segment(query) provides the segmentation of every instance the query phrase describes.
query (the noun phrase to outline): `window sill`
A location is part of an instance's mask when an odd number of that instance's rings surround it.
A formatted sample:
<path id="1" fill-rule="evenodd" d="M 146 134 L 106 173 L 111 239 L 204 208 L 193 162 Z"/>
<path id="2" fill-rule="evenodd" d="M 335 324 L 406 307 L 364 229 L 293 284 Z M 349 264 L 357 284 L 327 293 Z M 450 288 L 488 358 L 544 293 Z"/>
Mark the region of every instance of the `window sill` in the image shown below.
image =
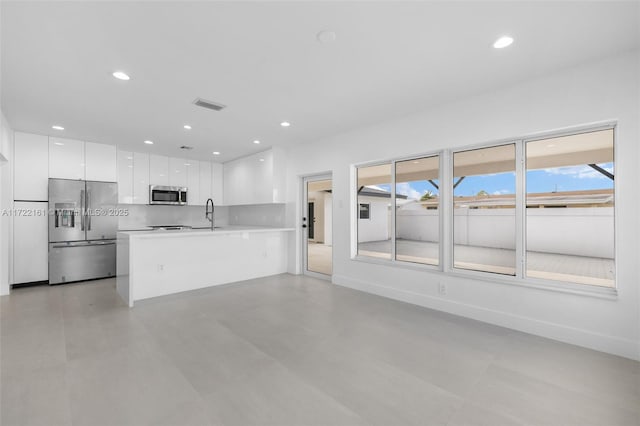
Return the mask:
<path id="1" fill-rule="evenodd" d="M 539 279 L 529 277 L 524 279 L 510 276 L 503 276 L 499 274 L 489 272 L 485 273 L 477 271 L 467 271 L 460 269 L 453 269 L 446 271 L 441 270 L 438 266 L 415 264 L 407 262 L 399 261 L 357 255 L 350 260 L 359 262 L 435 274 L 441 276 L 470 279 L 497 284 L 516 286 L 538 290 L 548 291 L 611 300 L 617 300 L 618 296 L 618 291 L 614 288 L 601 287 L 590 285 Z"/>

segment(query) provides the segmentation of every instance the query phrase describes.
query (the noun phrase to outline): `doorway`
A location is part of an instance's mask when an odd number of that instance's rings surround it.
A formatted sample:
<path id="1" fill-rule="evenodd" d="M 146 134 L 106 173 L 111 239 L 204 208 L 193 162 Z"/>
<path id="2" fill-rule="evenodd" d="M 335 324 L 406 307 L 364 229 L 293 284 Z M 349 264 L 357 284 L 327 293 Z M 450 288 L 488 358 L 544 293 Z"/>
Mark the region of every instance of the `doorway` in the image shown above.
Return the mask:
<path id="1" fill-rule="evenodd" d="M 333 271 L 332 262 L 332 244 L 333 240 L 332 223 L 333 200 L 332 187 L 332 178 L 330 174 L 303 178 L 304 188 L 303 203 L 305 214 L 303 218 L 303 246 L 304 274 L 315 275 L 324 278 L 330 277 Z"/>

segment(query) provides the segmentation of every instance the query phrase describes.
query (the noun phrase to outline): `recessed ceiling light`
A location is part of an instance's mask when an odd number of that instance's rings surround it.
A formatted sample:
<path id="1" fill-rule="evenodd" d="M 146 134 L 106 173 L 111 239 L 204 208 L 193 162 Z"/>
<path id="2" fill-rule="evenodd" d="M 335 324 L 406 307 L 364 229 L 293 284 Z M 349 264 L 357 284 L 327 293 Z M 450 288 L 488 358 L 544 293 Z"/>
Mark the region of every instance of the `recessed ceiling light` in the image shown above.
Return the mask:
<path id="1" fill-rule="evenodd" d="M 514 40 L 512 37 L 508 36 L 502 36 L 494 42 L 493 47 L 497 49 L 501 49 L 506 47 L 512 44 Z"/>
<path id="2" fill-rule="evenodd" d="M 213 155 L 220 155 L 220 152 L 216 151 L 215 152 L 214 150 Z"/>
<path id="3" fill-rule="evenodd" d="M 57 125 L 53 125 L 52 128 L 53 129 L 62 131 L 63 129 L 64 131 L 64 127 Z"/>
<path id="4" fill-rule="evenodd" d="M 186 124 L 182 127 L 187 130 L 191 130 L 192 128 L 190 125 Z"/>
<path id="5" fill-rule="evenodd" d="M 62 146 L 65 144 L 61 142 L 54 142 L 55 145 Z"/>
<path id="6" fill-rule="evenodd" d="M 260 158 L 259 160 L 260 162 L 264 162 L 266 160 L 264 158 Z"/>
<path id="7" fill-rule="evenodd" d="M 191 164 L 189 163 L 184 163 L 185 166 L 191 166 Z"/>
<path id="8" fill-rule="evenodd" d="M 316 37 L 319 42 L 324 44 L 327 43 L 335 42 L 336 38 L 336 33 L 332 31 L 327 30 L 323 30 L 318 33 Z"/>
<path id="9" fill-rule="evenodd" d="M 149 140 L 145 140 L 144 143 L 149 145 L 153 145 L 154 143 L 154 142 Z"/>
<path id="10" fill-rule="evenodd" d="M 255 144 L 259 144 L 262 143 L 258 140 L 254 140 L 253 143 Z"/>
<path id="11" fill-rule="evenodd" d="M 279 124 L 283 127 L 288 127 L 292 124 L 288 123 L 290 122 L 284 121 Z"/>
<path id="12" fill-rule="evenodd" d="M 555 147 L 555 144 L 548 144 L 547 147 L 552 148 L 550 147 Z"/>
<path id="13" fill-rule="evenodd" d="M 134 158 L 130 156 L 129 156 L 125 158 L 129 159 L 127 160 L 131 160 Z"/>
<path id="14" fill-rule="evenodd" d="M 112 74 L 113 76 L 114 77 L 120 80 L 128 81 L 130 78 L 127 74 L 121 71 L 117 71 Z"/>

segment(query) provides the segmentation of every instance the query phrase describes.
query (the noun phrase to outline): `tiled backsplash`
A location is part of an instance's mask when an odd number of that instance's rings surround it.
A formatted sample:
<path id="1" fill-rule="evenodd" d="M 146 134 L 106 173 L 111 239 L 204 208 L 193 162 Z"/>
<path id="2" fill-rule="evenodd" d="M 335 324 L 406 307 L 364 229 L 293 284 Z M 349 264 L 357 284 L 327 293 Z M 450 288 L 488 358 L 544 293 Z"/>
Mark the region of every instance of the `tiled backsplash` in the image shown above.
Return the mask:
<path id="1" fill-rule="evenodd" d="M 152 205 L 134 205 L 124 204 L 117 207 L 127 210 L 129 214 L 125 216 L 120 216 L 118 226 L 120 230 L 134 230 L 153 225 L 186 225 L 194 227 L 206 227 L 210 225 L 204 215 L 205 211 L 204 206 L 174 206 Z M 226 206 L 215 206 L 215 226 L 236 225 L 284 227 L 285 223 L 285 204 L 262 204 L 260 205 Z"/>
<path id="2" fill-rule="evenodd" d="M 258 204 L 256 205 L 251 205 L 229 206 L 228 219 L 230 225 L 242 225 L 265 226 L 285 227 L 285 204 Z"/>

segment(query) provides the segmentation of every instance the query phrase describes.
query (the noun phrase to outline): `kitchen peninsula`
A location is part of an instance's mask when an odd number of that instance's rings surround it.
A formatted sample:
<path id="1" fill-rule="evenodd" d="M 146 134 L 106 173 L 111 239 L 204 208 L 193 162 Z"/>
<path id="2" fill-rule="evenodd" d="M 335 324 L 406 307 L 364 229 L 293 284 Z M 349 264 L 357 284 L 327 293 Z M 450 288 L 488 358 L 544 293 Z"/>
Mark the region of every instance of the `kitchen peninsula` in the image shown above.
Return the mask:
<path id="1" fill-rule="evenodd" d="M 287 249 L 289 233 L 293 228 L 252 227 L 248 226 L 231 226 L 220 229 L 169 230 L 119 232 L 117 238 L 117 290 L 122 299 L 132 308 L 135 301 L 223 284 L 283 273 L 287 271 Z"/>

